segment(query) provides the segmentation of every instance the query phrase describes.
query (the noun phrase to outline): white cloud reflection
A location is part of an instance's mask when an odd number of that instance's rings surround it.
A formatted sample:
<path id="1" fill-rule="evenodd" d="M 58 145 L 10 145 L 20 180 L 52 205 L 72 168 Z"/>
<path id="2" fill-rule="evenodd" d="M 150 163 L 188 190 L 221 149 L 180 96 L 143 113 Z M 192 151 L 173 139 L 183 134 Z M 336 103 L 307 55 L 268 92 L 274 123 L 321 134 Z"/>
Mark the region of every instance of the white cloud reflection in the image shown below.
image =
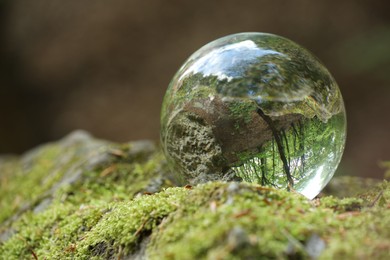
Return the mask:
<path id="1" fill-rule="evenodd" d="M 266 50 L 258 47 L 254 41 L 246 40 L 241 42 L 235 43 L 218 48 L 215 49 L 195 60 L 185 72 L 181 75 L 180 80 L 190 74 L 202 73 L 205 77 L 210 75 L 215 76 L 220 80 L 226 79 L 229 81 L 235 78 L 241 77 L 244 73 L 249 64 L 256 62 L 257 59 L 262 56 L 275 54 L 285 56 L 284 54 L 271 50 Z"/>

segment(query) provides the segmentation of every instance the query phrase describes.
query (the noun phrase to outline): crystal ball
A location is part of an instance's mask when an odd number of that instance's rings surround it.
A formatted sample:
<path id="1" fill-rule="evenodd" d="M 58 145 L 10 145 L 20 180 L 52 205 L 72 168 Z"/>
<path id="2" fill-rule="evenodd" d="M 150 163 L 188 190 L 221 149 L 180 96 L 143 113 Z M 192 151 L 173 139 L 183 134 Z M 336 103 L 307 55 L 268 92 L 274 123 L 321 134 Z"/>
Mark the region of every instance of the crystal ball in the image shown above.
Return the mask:
<path id="1" fill-rule="evenodd" d="M 346 115 L 343 100 L 338 86 L 331 74 L 315 56 L 299 45 L 283 37 L 265 33 L 240 33 L 227 36 L 208 43 L 189 57 L 175 75 L 169 85 L 163 101 L 161 116 L 161 141 L 163 150 L 173 174 L 173 179 L 178 185 L 195 184 L 216 180 L 231 181 L 244 181 L 281 189 L 294 190 L 311 199 L 317 195 L 331 179 L 341 159 L 345 144 L 346 134 Z"/>

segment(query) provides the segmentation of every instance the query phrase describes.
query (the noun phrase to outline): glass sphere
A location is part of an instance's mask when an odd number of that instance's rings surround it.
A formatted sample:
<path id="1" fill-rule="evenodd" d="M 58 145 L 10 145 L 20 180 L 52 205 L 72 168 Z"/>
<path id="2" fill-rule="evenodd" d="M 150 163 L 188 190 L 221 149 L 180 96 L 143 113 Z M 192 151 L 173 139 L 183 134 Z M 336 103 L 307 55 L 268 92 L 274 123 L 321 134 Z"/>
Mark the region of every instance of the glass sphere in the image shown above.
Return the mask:
<path id="1" fill-rule="evenodd" d="M 161 139 L 163 149 L 173 173 L 173 178 L 179 185 L 200 183 L 216 180 L 251 182 L 280 189 L 294 190 L 311 199 L 317 195 L 331 179 L 341 159 L 345 144 L 346 132 L 346 116 L 343 100 L 337 84 L 323 64 L 312 54 L 297 44 L 283 37 L 264 33 L 239 33 L 220 38 L 206 45 L 191 55 L 175 75 L 170 84 L 164 98 L 161 116 Z"/>

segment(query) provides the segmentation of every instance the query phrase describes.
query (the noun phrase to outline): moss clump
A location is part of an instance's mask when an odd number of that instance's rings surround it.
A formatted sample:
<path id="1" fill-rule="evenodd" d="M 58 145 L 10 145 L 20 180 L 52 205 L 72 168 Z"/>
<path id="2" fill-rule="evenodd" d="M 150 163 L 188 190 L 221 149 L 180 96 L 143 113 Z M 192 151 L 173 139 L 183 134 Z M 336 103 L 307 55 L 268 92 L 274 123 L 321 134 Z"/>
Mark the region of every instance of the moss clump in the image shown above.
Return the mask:
<path id="1" fill-rule="evenodd" d="M 23 164 L 19 161 L 14 160 L 8 161 L 0 165 L 0 209 L 0 223 L 1 223 L 14 214 L 18 210 L 24 208 L 28 208 L 30 203 L 34 203 L 39 197 L 41 195 L 50 188 L 53 183 L 58 180 L 62 175 L 58 172 L 52 172 L 52 174 L 48 174 L 56 167 L 55 163 L 55 159 L 59 157 L 64 151 L 60 149 L 58 145 L 52 144 L 54 145 L 49 145 L 32 156 Z"/>
<path id="2" fill-rule="evenodd" d="M 104 212 L 103 206 L 78 206 L 68 203 L 55 203 L 42 213 L 38 214 L 31 212 L 25 214 L 14 226 L 16 233 L 8 240 L 4 244 L 0 249 L 0 254 L 6 259 L 27 259 L 34 255 L 40 258 L 55 259 L 60 259 L 63 255 L 64 257 L 74 255 L 75 246 L 79 241 L 84 233 L 92 228 L 98 221 Z"/>
<path id="3" fill-rule="evenodd" d="M 286 256 L 289 245 L 288 237 L 292 236 L 301 241 L 305 239 L 306 235 L 321 230 L 321 227 L 312 227 L 303 221 L 298 223 L 296 219 L 303 218 L 308 222 L 313 222 L 315 217 L 313 213 L 306 214 L 312 207 L 309 201 L 298 195 L 247 184 L 210 183 L 196 188 L 187 203 L 165 221 L 152 236 L 152 243 L 148 252 L 152 259 L 170 258 L 177 259 L 218 259 L 235 258 L 239 259 L 259 256 L 268 257 L 281 257 Z M 199 197 L 208 199 L 199 202 Z"/>
<path id="4" fill-rule="evenodd" d="M 378 179 L 364 178 L 348 176 L 337 176 L 337 178 L 333 178 L 331 182 L 324 188 L 321 194 L 325 196 L 330 195 L 340 198 L 351 197 L 355 197 L 360 194 L 364 193 L 369 190 L 378 185 L 382 181 Z"/>
<path id="5" fill-rule="evenodd" d="M 253 113 L 256 111 L 257 107 L 256 103 L 252 100 L 246 101 L 240 99 L 239 101 L 234 101 L 230 102 L 228 107 L 230 112 L 230 116 L 236 121 L 235 126 L 237 130 L 240 128 L 239 122 L 244 124 L 248 124 L 252 121 Z"/>
<path id="6" fill-rule="evenodd" d="M 163 158 L 151 144 L 133 143 L 122 145 L 116 145 L 89 138 L 74 142 L 64 141 L 39 148 L 29 155 L 33 160 L 26 164 L 26 156 L 20 160 L 12 159 L 2 164 L 0 169 L 8 169 L 7 175 L 2 176 L 2 187 L 8 186 L 8 197 L 0 197 L 1 206 L 19 196 L 31 207 L 17 208 L 7 212 L 7 217 L 0 222 L 0 259 L 26 259 L 36 257 L 40 259 L 108 259 L 145 257 L 152 259 L 244 259 L 249 258 L 356 259 L 387 259 L 390 248 L 390 217 L 390 182 L 384 181 L 359 196 L 343 199 L 327 196 L 311 201 L 298 194 L 267 188 L 254 184 L 213 182 L 193 187 L 171 187 Z M 36 190 L 33 196 L 28 197 L 18 186 L 31 188 L 40 185 L 52 172 L 59 172 L 51 183 Z M 31 169 L 38 169 L 41 162 L 48 166 L 45 174 Z M 32 178 L 20 178 L 22 171 Z M 4 181 L 7 176 L 7 186 Z"/>
<path id="7" fill-rule="evenodd" d="M 255 258 L 259 257 L 276 259 L 287 258 L 330 258 L 334 259 L 349 258 L 366 258 L 385 259 L 388 253 L 390 230 L 385 226 L 389 224 L 390 218 L 384 219 L 387 209 L 382 207 L 369 208 L 363 204 L 371 202 L 372 197 L 366 200 L 351 198 L 340 200 L 333 198 L 325 198 L 311 202 L 299 195 L 251 185 L 214 183 L 198 187 L 193 193 L 192 199 L 186 200 L 186 204 L 168 218 L 157 230 L 152 236 L 152 243 L 148 251 L 150 258 L 161 259 L 232 259 Z M 314 236 L 318 247 L 322 244 L 322 249 L 315 253 L 311 244 Z M 369 246 L 368 242 L 376 245 L 368 251 L 361 245 Z M 199 196 L 203 196 L 208 201 L 199 202 Z M 390 185 L 386 184 L 384 190 L 389 191 Z M 388 250 L 377 250 L 381 247 Z"/>
<path id="8" fill-rule="evenodd" d="M 161 153 L 157 152 L 150 142 L 142 142 L 119 145 L 94 139 L 84 133 L 77 132 L 72 134 L 60 142 L 46 145 L 35 150 L 20 160 L 12 160 L 14 169 L 8 161 L 0 167 L 9 169 L 9 175 L 2 176 L 2 180 L 9 176 L 2 185 L 7 186 L 8 193 L 6 197 L 0 197 L 2 205 L 15 198 L 24 196 L 23 206 L 15 207 L 6 220 L 0 222 L 0 256 L 4 255 L 6 259 L 21 258 L 29 258 L 34 254 L 52 259 L 64 255 L 74 255 L 76 245 L 107 211 L 111 209 L 110 203 L 118 203 L 124 201 L 130 201 L 138 194 L 148 193 L 157 191 L 164 187 L 170 186 L 170 182 L 161 175 L 165 170 L 165 162 L 163 162 Z M 42 185 L 49 176 L 56 176 L 47 186 Z M 44 170 L 38 171 L 34 170 L 39 168 Z M 12 172 L 17 174 L 12 178 Z M 29 176 L 23 178 L 18 175 Z M 54 157 L 53 150 L 57 151 Z"/>
<path id="9" fill-rule="evenodd" d="M 126 201 L 112 204 L 110 208 L 110 212 L 106 213 L 102 220 L 88 233 L 84 240 L 78 244 L 76 256 L 82 258 L 86 256 L 109 257 L 107 256 L 122 254 L 129 254 L 135 251 L 139 243 L 145 236 L 149 235 L 154 228 L 166 217 L 172 212 L 176 210 L 184 202 L 184 198 L 188 191 L 184 188 L 170 188 L 162 192 L 154 195 L 145 195 L 138 197 L 131 201 Z"/>

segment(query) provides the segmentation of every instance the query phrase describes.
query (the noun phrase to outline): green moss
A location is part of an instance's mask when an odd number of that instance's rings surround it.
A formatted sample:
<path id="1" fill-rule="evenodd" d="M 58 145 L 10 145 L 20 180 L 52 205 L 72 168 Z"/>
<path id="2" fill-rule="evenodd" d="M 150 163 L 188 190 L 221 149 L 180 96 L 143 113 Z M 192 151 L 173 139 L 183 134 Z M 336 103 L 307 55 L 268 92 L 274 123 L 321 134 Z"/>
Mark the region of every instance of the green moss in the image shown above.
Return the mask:
<path id="1" fill-rule="evenodd" d="M 364 193 L 378 185 L 382 181 L 379 179 L 365 178 L 349 176 L 337 176 L 337 178 L 333 178 L 331 182 L 325 188 L 322 192 L 322 195 L 331 195 L 340 198 L 351 197 L 355 197 L 360 194 Z"/>
<path id="2" fill-rule="evenodd" d="M 79 244 L 76 255 L 77 257 L 94 256 L 106 257 L 110 255 L 127 254 L 135 250 L 138 242 L 161 222 L 163 218 L 176 209 L 183 203 L 184 195 L 189 192 L 184 188 L 171 188 L 155 195 L 145 195 L 138 197 L 131 201 L 118 203 L 113 204 L 109 212 L 105 214 L 104 218 L 91 230 L 83 241 Z M 104 250 L 101 249 L 104 244 Z"/>
<path id="3" fill-rule="evenodd" d="M 384 181 L 380 183 L 375 187 L 362 194 L 359 195 L 359 197 L 366 201 L 366 205 L 369 207 L 373 207 L 377 206 L 382 207 L 388 207 L 389 209 L 390 203 L 390 182 L 386 180 L 384 180 Z"/>
<path id="4" fill-rule="evenodd" d="M 215 85 L 216 83 L 216 79 L 212 77 L 209 79 L 205 79 L 201 74 L 197 74 L 192 77 L 184 79 L 182 85 L 179 89 L 175 95 L 173 102 L 175 106 L 181 105 L 183 102 L 187 102 L 191 100 L 201 100 L 208 99 L 212 96 L 216 95 Z"/>
<path id="5" fill-rule="evenodd" d="M 321 205 L 324 207 L 330 208 L 336 212 L 341 212 L 359 210 L 363 207 L 364 203 L 363 199 L 357 198 L 349 198 L 339 199 L 332 197 L 334 196 L 329 196 L 327 197 L 323 197 L 320 201 Z"/>
<path id="6" fill-rule="evenodd" d="M 23 198 L 32 206 L 23 211 L 20 218 L 14 218 L 10 226 L 6 223 L 2 225 L 2 230 L 9 231 L 14 234 L 0 245 L 0 255 L 8 259 L 30 258 L 33 254 L 51 259 L 61 258 L 61 256 L 73 256 L 78 252 L 75 248 L 83 248 L 78 245 L 84 238 L 87 232 L 98 223 L 101 217 L 121 205 L 133 200 L 134 196 L 148 192 L 154 192 L 164 187 L 170 186 L 169 181 L 160 175 L 165 169 L 165 163 L 161 161 L 163 156 L 158 152 L 152 153 L 146 150 L 132 151 L 136 144 L 124 145 L 105 144 L 101 143 L 92 146 L 90 140 L 88 145 L 70 145 L 65 148 L 60 145 L 55 146 L 51 145 L 39 148 L 34 155 L 32 170 L 26 170 L 32 179 L 21 178 L 17 175 L 9 180 L 8 190 L 11 197 L 25 194 L 23 188 L 27 191 L 35 186 L 39 186 L 35 191 L 37 195 Z M 58 176 L 46 186 L 40 188 L 39 184 L 43 182 L 51 172 L 56 172 Z M 79 178 L 66 181 L 60 178 L 65 176 L 69 168 L 72 174 L 80 172 Z M 53 156 L 53 147 L 58 148 L 58 153 Z M 91 152 L 85 151 L 86 146 L 91 146 Z M 14 162 L 14 166 L 21 167 L 21 163 Z M 1 197 L 2 204 L 8 202 Z M 35 171 L 38 167 L 42 171 Z M 7 165 L 12 173 L 11 166 Z M 80 152 L 85 152 L 81 157 Z M 42 163 L 47 168 L 43 168 Z M 16 188 L 18 183 L 20 187 Z"/>
<path id="7" fill-rule="evenodd" d="M 385 259 L 390 247 L 389 240 L 390 232 L 388 228 L 390 219 L 386 214 L 388 204 L 373 209 L 367 206 L 363 208 L 364 200 L 353 198 L 341 200 L 333 198 L 325 198 L 311 203 L 299 195 L 248 185 L 241 184 L 237 192 L 229 192 L 231 184 L 215 183 L 198 187 L 182 207 L 165 221 L 152 236 L 152 242 L 148 252 L 152 259 L 216 259 L 269 258 L 316 257 L 308 246 L 312 238 L 318 236 L 318 243 L 324 243 L 324 247 L 319 254 L 323 259 L 366 258 Z M 199 196 L 209 199 L 199 204 Z M 366 251 L 361 245 L 371 248 Z M 369 247 L 371 242 L 374 247 Z"/>
<path id="8" fill-rule="evenodd" d="M 43 193 L 49 189 L 54 182 L 61 178 L 63 172 L 55 172 L 51 171 L 56 167 L 56 158 L 60 157 L 61 153 L 63 152 L 58 145 L 52 144 L 45 147 L 29 159 L 24 165 L 18 161 L 9 162 L 0 166 L 1 175 L 0 176 L 0 223 L 1 223 L 23 207 L 28 207 L 30 204 L 35 202 Z"/>
<path id="9" fill-rule="evenodd" d="M 0 259 L 30 259 L 35 255 L 40 259 L 82 259 L 131 258 L 138 254 L 153 259 L 208 259 L 283 258 L 356 259 L 387 259 L 390 248 L 390 182 L 384 181 L 357 197 L 340 199 L 330 196 L 310 201 L 298 194 L 267 188 L 252 184 L 214 182 L 187 188 L 165 188 L 171 185 L 166 176 L 165 162 L 160 152 L 144 150 L 134 152 L 134 145 L 99 144 L 100 150 L 94 152 L 92 157 L 101 156 L 106 159 L 90 164 L 86 160 L 91 157 L 76 157 L 86 151 L 84 143 L 74 147 L 53 144 L 37 150 L 29 164 L 14 159 L 2 164 L 1 169 L 7 169 L 6 174 L 2 175 L 2 188 L 6 186 L 11 195 L 0 198 L 2 205 L 20 195 L 24 202 L 35 206 L 21 210 L 17 208 L 6 215 L 15 214 L 19 217 L 1 223 L 2 231 L 8 231 L 9 235 L 0 240 Z M 45 179 L 52 169 L 62 173 L 49 180 L 47 186 L 38 187 L 31 198 L 13 182 L 17 180 L 21 187 L 39 186 Z M 59 186 L 58 176 L 66 177 L 68 170 L 81 172 L 80 178 Z M 28 172 L 31 178 L 22 178 L 21 172 Z"/>
<path id="10" fill-rule="evenodd" d="M 389 229 L 390 221 L 388 210 L 378 209 L 371 209 L 358 213 L 349 213 L 339 216 L 337 224 L 337 230 L 328 238 L 327 250 L 325 250 L 321 256 L 324 259 L 388 259 L 390 247 L 390 233 Z"/>
<path id="11" fill-rule="evenodd" d="M 44 212 L 40 214 L 28 213 L 21 218 L 13 227 L 18 231 L 13 237 L 6 242 L 0 250 L 0 254 L 6 259 L 26 259 L 31 257 L 33 253 L 41 258 L 54 259 L 59 259 L 63 256 L 68 256 L 73 255 L 74 246 L 81 239 L 83 234 L 96 224 L 101 217 L 104 211 L 101 207 L 90 206 L 78 206 L 67 203 L 55 203 Z"/>
<path id="12" fill-rule="evenodd" d="M 248 124 L 252 120 L 253 112 L 257 110 L 257 106 L 255 102 L 250 100 L 246 101 L 240 99 L 240 100 L 227 103 L 230 105 L 228 107 L 230 112 L 230 116 L 236 121 L 235 128 L 238 129 L 240 128 L 240 123 Z"/>
<path id="13" fill-rule="evenodd" d="M 324 213 L 317 211 L 311 211 L 313 206 L 302 196 L 281 191 L 277 191 L 247 184 L 238 186 L 235 192 L 235 184 L 215 183 L 199 187 L 195 190 L 192 198 L 183 207 L 160 226 L 158 232 L 153 235 L 152 244 L 149 249 L 150 257 L 157 259 L 198 259 L 202 258 L 213 259 L 239 259 L 260 256 L 271 258 L 280 258 L 286 256 L 289 245 L 289 235 L 300 241 L 304 240 L 314 232 L 321 232 L 321 225 L 314 225 L 316 218 Z M 199 202 L 196 198 L 201 195 L 208 198 L 207 203 L 202 203 L 200 207 L 195 207 Z"/>
<path id="14" fill-rule="evenodd" d="M 74 204 L 89 203 L 105 203 L 115 201 L 120 201 L 132 199 L 137 194 L 146 191 L 149 184 L 155 179 L 161 178 L 159 173 L 164 166 L 161 162 L 162 157 L 162 153 L 155 153 L 143 162 L 140 160 L 134 162 L 121 158 L 102 165 L 91 171 L 84 172 L 83 177 L 77 182 L 72 185 L 67 185 L 57 193 L 57 198 L 65 197 Z M 167 180 L 162 180 L 156 185 L 159 187 L 151 187 L 152 189 L 170 186 Z"/>

